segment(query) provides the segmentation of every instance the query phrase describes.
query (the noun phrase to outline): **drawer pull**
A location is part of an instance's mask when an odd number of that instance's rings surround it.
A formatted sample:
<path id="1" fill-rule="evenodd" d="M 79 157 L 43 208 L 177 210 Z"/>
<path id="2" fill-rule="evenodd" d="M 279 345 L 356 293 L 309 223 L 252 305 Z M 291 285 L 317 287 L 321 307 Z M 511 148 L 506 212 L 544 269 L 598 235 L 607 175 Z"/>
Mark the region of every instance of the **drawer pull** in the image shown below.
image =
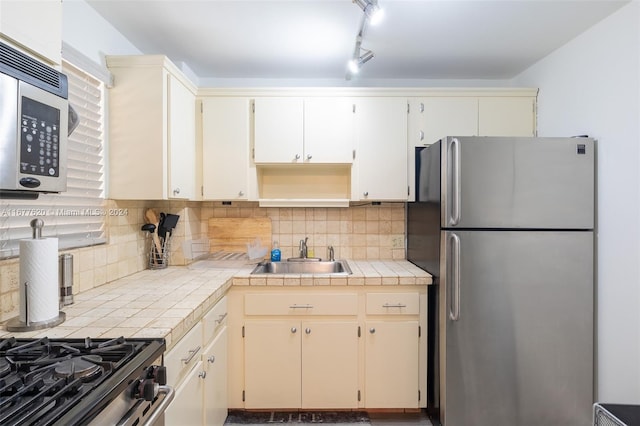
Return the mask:
<path id="1" fill-rule="evenodd" d="M 187 351 L 189 352 L 189 356 L 185 358 L 182 358 L 181 360 L 184 364 L 188 364 L 197 354 L 200 351 L 201 347 L 199 346 L 195 347 L 197 348 Z"/>
<path id="2" fill-rule="evenodd" d="M 295 304 L 288 307 L 291 309 L 308 309 L 313 308 L 313 305 L 307 304 L 303 305 L 299 305 Z"/>
<path id="3" fill-rule="evenodd" d="M 223 322 L 226 317 L 228 313 L 224 312 L 226 313 L 219 315 L 218 319 L 215 320 L 215 323 L 219 324 Z"/>
<path id="4" fill-rule="evenodd" d="M 215 357 L 214 355 L 210 355 L 212 356 L 208 357 L 207 361 L 210 363 L 214 363 L 215 361 Z"/>
<path id="5" fill-rule="evenodd" d="M 408 306 L 405 304 L 400 303 L 394 304 L 392 304 L 386 303 L 382 305 L 384 309 L 385 308 L 405 308 Z"/>
<path id="6" fill-rule="evenodd" d="M 203 379 L 206 378 L 206 371 L 201 371 L 200 373 L 199 371 L 198 377 Z"/>

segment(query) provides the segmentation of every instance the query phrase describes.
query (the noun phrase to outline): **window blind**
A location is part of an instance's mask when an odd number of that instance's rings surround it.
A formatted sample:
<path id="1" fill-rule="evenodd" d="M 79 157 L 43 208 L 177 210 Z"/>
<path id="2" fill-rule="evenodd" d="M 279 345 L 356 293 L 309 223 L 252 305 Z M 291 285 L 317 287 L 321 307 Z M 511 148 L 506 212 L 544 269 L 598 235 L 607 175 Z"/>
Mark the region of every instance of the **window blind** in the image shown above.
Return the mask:
<path id="1" fill-rule="evenodd" d="M 103 82 L 68 62 L 63 61 L 62 72 L 67 75 L 69 86 L 69 102 L 77 112 L 80 119 L 78 126 L 68 139 L 67 191 L 57 194 L 41 194 L 37 200 L 16 200 L 0 199 L 0 259 L 19 255 L 19 240 L 33 236 L 29 221 L 37 217 L 44 220 L 43 237 L 58 237 L 60 249 L 66 249 L 106 243 L 106 222 L 108 214 L 104 197 L 104 171 L 105 165 L 104 134 L 105 86 Z"/>

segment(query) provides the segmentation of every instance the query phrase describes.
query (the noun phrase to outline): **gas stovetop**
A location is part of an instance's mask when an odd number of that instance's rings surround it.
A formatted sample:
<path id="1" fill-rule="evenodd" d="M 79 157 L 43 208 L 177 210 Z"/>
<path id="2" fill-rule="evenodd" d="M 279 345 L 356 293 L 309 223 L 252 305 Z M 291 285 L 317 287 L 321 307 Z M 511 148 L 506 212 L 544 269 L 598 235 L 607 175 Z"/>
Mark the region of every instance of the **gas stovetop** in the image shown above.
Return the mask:
<path id="1" fill-rule="evenodd" d="M 166 382 L 164 368 L 152 365 L 165 351 L 165 339 L 126 339 L 122 337 L 114 339 L 52 339 L 48 338 L 34 339 L 18 339 L 12 338 L 0 339 L 0 425 L 55 425 L 87 424 L 115 399 L 125 393 L 129 399 L 153 399 L 153 387 Z"/>

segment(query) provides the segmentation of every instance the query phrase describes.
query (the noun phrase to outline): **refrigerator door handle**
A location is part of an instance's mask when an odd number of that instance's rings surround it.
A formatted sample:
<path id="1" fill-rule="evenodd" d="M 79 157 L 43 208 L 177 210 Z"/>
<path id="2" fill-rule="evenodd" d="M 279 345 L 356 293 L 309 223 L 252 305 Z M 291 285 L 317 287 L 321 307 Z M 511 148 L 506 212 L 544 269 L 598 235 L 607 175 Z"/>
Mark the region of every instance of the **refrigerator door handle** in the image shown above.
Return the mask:
<path id="1" fill-rule="evenodd" d="M 460 239 L 455 233 L 451 233 L 449 237 L 450 261 L 449 260 L 450 269 L 449 278 L 448 280 L 450 289 L 449 308 L 449 317 L 451 321 L 458 321 L 460 317 Z"/>
<path id="2" fill-rule="evenodd" d="M 460 141 L 456 138 L 452 138 L 449 146 L 450 154 L 449 158 L 451 158 L 452 162 L 450 166 L 451 176 L 450 174 L 451 188 L 452 186 L 450 201 L 451 199 L 451 211 L 449 221 L 450 226 L 454 226 L 458 224 L 460 220 L 460 198 L 461 194 L 460 181 Z"/>

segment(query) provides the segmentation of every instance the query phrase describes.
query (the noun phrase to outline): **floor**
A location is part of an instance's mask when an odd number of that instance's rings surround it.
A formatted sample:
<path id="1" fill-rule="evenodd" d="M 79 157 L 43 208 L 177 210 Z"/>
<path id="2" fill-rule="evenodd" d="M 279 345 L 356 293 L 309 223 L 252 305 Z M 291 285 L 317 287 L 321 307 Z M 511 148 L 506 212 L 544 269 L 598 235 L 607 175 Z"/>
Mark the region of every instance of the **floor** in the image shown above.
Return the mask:
<path id="1" fill-rule="evenodd" d="M 371 426 L 431 426 L 438 425 L 438 423 L 432 423 L 423 409 L 420 413 L 369 413 L 370 423 Z M 334 426 L 354 426 L 354 423 L 330 423 Z M 225 426 L 240 426 L 240 423 L 225 423 Z M 242 424 L 242 426 L 259 426 L 254 424 Z M 325 425 L 329 425 L 329 423 L 322 423 Z"/>

